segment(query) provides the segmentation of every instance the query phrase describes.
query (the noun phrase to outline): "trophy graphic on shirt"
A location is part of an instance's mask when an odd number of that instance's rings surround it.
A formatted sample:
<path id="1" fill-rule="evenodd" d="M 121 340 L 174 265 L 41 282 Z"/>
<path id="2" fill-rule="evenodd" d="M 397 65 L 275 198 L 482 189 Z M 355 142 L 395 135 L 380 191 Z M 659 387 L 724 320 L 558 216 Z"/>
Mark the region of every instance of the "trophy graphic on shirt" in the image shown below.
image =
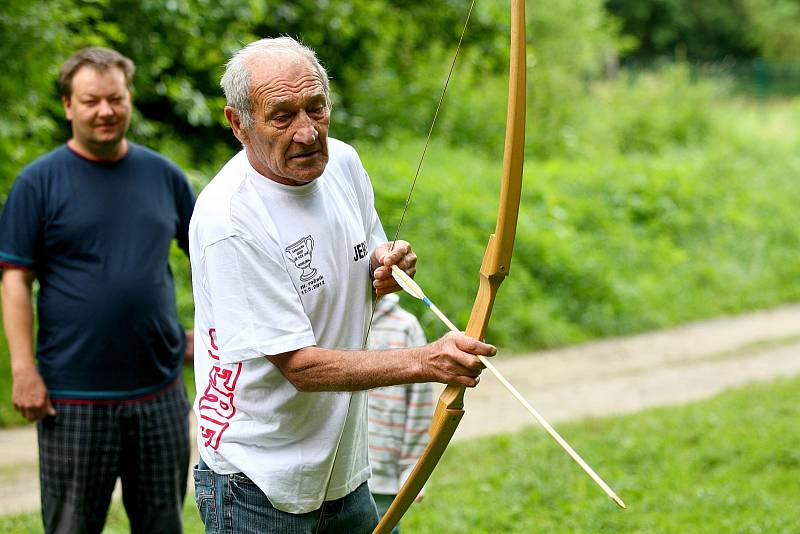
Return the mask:
<path id="1" fill-rule="evenodd" d="M 302 270 L 300 277 L 301 281 L 306 282 L 314 278 L 317 273 L 317 269 L 311 267 L 312 257 L 312 253 L 314 245 L 314 239 L 309 235 L 302 238 L 285 248 L 285 255 L 297 268 Z"/>

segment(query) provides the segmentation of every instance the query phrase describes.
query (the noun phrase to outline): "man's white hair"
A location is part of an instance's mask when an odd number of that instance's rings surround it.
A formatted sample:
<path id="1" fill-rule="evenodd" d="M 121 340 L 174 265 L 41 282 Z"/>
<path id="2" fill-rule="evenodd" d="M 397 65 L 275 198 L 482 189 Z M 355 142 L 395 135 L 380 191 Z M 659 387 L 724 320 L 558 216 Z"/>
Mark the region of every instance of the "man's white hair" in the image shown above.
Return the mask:
<path id="1" fill-rule="evenodd" d="M 248 129 L 254 124 L 253 109 L 251 94 L 251 74 L 249 64 L 253 58 L 263 56 L 271 57 L 286 56 L 307 60 L 316 71 L 322 82 L 326 101 L 330 106 L 329 81 L 327 73 L 317 58 L 313 50 L 290 37 L 279 37 L 262 39 L 249 44 L 234 54 L 228 62 L 220 83 L 225 95 L 227 104 L 236 110 L 242 127 Z"/>

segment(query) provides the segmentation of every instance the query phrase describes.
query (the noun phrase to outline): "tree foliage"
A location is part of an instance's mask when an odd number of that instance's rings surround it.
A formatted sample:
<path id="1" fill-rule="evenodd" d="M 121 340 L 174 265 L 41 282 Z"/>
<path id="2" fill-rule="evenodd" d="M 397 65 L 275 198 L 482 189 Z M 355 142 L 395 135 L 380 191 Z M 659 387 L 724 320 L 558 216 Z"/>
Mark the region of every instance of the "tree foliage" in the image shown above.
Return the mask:
<path id="1" fill-rule="evenodd" d="M 748 15 L 749 23 L 748 34 L 750 41 L 756 45 L 765 59 L 781 61 L 800 61 L 800 3 L 795 0 L 742 0 Z"/>
<path id="2" fill-rule="evenodd" d="M 132 137 L 166 153 L 204 181 L 236 147 L 221 111 L 224 104 L 218 82 L 227 58 L 242 45 L 259 37 L 283 35 L 297 36 L 316 50 L 331 74 L 334 109 L 332 135 L 344 139 L 385 139 L 409 131 L 416 135 L 426 134 L 467 11 L 467 0 L 422 1 L 355 0 L 5 0 L 0 25 L 0 100 L 11 104 L 0 121 L 0 201 L 20 167 L 69 136 L 54 83 L 58 67 L 79 46 L 104 45 L 119 49 L 137 63 L 135 103 L 138 110 L 132 125 Z M 586 99 L 589 82 L 611 65 L 621 49 L 642 60 L 683 52 L 688 58 L 705 59 L 761 57 L 784 61 L 800 58 L 800 5 L 794 0 L 648 0 L 554 0 L 544 5 L 528 5 L 529 103 L 528 154 L 543 157 L 573 153 L 581 140 L 580 122 L 591 106 Z M 477 2 L 436 134 L 453 144 L 480 147 L 493 154 L 500 150 L 505 109 L 509 17 L 508 2 Z"/>
<path id="3" fill-rule="evenodd" d="M 621 19 L 624 33 L 635 36 L 637 43 L 632 55 L 643 60 L 651 60 L 657 57 L 682 55 L 691 59 L 708 60 L 722 59 L 727 56 L 746 58 L 755 57 L 759 50 L 748 39 L 742 27 L 747 13 L 738 0 L 652 0 L 645 2 L 638 0 L 608 0 L 607 4 L 610 11 Z"/>
<path id="4" fill-rule="evenodd" d="M 274 0 L 52 0 L 7 0 L 1 25 L 0 53 L 5 71 L 0 87 L 0 97 L 15 110 L 0 119 L 0 191 L 6 192 L 18 169 L 37 155 L 65 140 L 69 135 L 54 83 L 59 65 L 78 47 L 97 45 L 113 47 L 136 62 L 135 93 L 136 115 L 132 124 L 131 136 L 161 151 L 206 178 L 237 145 L 227 130 L 222 112 L 224 102 L 218 83 L 227 58 L 242 45 L 260 37 L 284 35 L 296 36 L 315 49 L 331 75 L 334 111 L 332 134 L 346 140 L 361 138 L 383 139 L 405 130 L 420 135 L 426 132 L 469 5 L 461 0 L 391 2 L 387 0 L 294 1 Z M 541 133 L 530 148 L 544 153 L 563 142 L 563 126 L 575 112 L 570 103 L 584 90 L 585 81 L 601 68 L 604 55 L 615 48 L 614 27 L 608 23 L 601 0 L 555 0 L 545 9 L 529 10 L 529 46 L 532 84 L 537 85 L 532 102 L 531 124 Z M 438 134 L 457 144 L 476 144 L 495 151 L 502 140 L 508 48 L 508 2 L 479 2 L 470 22 L 456 76 L 459 82 L 451 89 Z"/>
<path id="5" fill-rule="evenodd" d="M 606 4 L 610 12 L 621 20 L 624 33 L 637 39 L 630 55 L 636 59 L 646 61 L 661 57 L 684 56 L 690 60 L 713 61 L 725 59 L 745 59 L 762 58 L 770 60 L 800 60 L 800 4 L 795 0 L 607 0 Z"/>

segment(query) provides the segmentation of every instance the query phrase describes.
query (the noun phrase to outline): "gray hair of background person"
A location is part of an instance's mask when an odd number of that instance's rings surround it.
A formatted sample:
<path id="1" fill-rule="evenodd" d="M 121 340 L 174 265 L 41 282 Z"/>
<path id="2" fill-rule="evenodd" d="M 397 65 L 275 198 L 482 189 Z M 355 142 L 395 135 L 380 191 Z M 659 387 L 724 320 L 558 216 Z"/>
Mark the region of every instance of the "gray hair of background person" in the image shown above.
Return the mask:
<path id="1" fill-rule="evenodd" d="M 269 56 L 286 55 L 309 61 L 321 79 L 326 100 L 330 107 L 329 81 L 327 73 L 313 50 L 290 37 L 279 37 L 262 39 L 249 44 L 233 55 L 226 65 L 226 69 L 221 80 L 220 85 L 224 92 L 228 105 L 235 109 L 243 128 L 250 128 L 254 123 L 251 93 L 251 77 L 249 66 L 251 59 L 265 55 Z"/>
<path id="2" fill-rule="evenodd" d="M 110 68 L 118 68 L 123 72 L 128 90 L 133 92 L 133 77 L 135 70 L 135 66 L 132 60 L 112 49 L 101 47 L 91 47 L 78 50 L 64 63 L 59 72 L 58 82 L 62 96 L 70 100 L 72 92 L 72 80 L 77 71 L 84 66 L 89 66 L 99 71 L 104 71 Z"/>

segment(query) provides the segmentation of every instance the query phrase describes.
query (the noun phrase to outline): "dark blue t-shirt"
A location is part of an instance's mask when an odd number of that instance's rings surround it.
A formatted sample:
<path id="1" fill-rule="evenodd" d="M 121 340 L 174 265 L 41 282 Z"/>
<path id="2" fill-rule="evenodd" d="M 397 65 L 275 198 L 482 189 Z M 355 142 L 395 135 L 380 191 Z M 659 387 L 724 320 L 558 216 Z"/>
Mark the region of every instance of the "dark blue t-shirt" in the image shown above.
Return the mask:
<path id="1" fill-rule="evenodd" d="M 195 200 L 191 187 L 180 169 L 159 154 L 132 142 L 124 159 L 111 163 L 89 161 L 63 145 L 26 166 L 17 178 L 0 217 L 0 263 L 32 270 L 39 282 L 37 356 L 39 368 L 51 396 L 56 399 L 132 399 L 147 396 L 170 384 L 181 370 L 186 339 L 177 319 L 173 278 L 167 262 L 173 237 L 188 255 L 188 227 Z"/>

